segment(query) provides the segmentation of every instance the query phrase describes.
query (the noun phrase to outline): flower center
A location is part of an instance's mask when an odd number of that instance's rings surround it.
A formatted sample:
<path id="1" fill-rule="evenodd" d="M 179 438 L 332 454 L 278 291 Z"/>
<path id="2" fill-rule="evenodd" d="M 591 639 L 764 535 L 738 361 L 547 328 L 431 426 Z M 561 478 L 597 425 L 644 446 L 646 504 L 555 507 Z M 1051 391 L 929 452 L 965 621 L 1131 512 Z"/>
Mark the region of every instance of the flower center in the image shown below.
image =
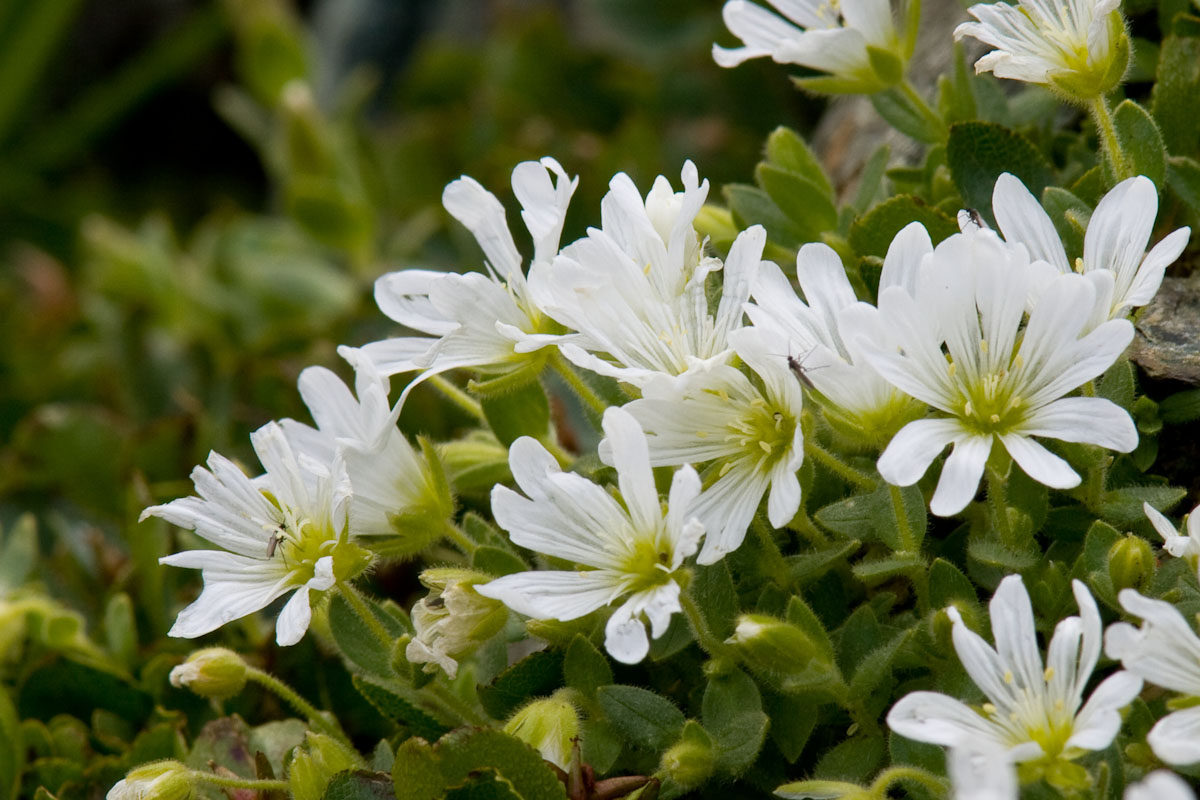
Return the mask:
<path id="1" fill-rule="evenodd" d="M 299 511 L 281 503 L 269 491 L 263 491 L 264 496 L 277 508 L 277 526 L 272 529 L 264 556 L 269 559 L 279 559 L 289 571 L 289 580 L 296 585 L 303 585 L 313 578 L 317 561 L 324 556 L 333 556 L 334 574 L 338 580 L 351 578 L 370 562 L 370 553 L 339 535 L 328 519 L 315 520 Z"/>
<path id="2" fill-rule="evenodd" d="M 622 571 L 631 580 L 625 591 L 640 591 L 667 583 L 671 578 L 673 571 L 673 554 L 665 536 L 657 536 L 650 538 L 641 538 L 630 545 Z"/>
<path id="3" fill-rule="evenodd" d="M 958 411 L 964 422 L 974 427 L 981 433 L 1002 433 L 1010 430 L 1023 419 L 1026 409 L 1024 400 L 1018 392 L 1020 385 L 1019 375 L 1024 361 L 1016 354 L 1008 364 L 996 364 L 994 359 L 989 358 L 987 340 L 980 340 L 980 362 L 988 366 L 974 374 L 965 374 L 968 370 L 959 371 L 955 362 L 950 360 L 948 366 L 949 375 L 957 384 L 959 395 Z"/>
<path id="4" fill-rule="evenodd" d="M 768 471 L 781 460 L 790 457 L 797 421 L 790 415 L 770 406 L 763 398 L 757 397 L 749 401 L 744 413 L 726 426 L 726 440 L 735 445 L 742 454 L 741 458 L 753 460 L 760 471 Z M 722 469 L 722 474 L 733 466 L 731 461 Z"/>

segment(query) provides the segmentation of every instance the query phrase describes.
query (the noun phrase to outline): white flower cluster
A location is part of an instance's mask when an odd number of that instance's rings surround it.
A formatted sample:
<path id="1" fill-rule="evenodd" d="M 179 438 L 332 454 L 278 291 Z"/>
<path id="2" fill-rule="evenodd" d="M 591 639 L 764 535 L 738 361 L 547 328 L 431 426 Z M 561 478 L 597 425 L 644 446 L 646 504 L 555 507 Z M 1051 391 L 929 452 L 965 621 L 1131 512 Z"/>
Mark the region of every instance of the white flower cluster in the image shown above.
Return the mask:
<path id="1" fill-rule="evenodd" d="M 997 183 L 993 209 L 1004 238 L 963 214 L 963 230 L 935 246 L 917 222 L 898 232 L 884 260 L 877 307 L 857 299 L 836 252 L 821 243 L 801 247 L 795 264 L 803 301 L 778 266 L 762 260 L 766 231 L 756 225 L 738 235 L 724 261 L 712 256 L 694 224 L 710 188 L 689 161 L 678 192 L 661 176 L 644 199 L 626 174 L 616 175 L 601 205 L 601 226 L 560 250 L 559 239 L 575 182 L 550 158 L 518 165 L 511 181 L 535 249 L 526 274 L 499 200 L 469 177 L 452 182 L 444 193 L 445 208 L 474 234 L 487 259 L 487 274 L 401 270 L 378 279 L 375 298 L 393 320 L 422 333 L 340 351 L 357 368 L 357 400 L 330 371 L 310 367 L 299 387 L 318 428 L 287 420 L 266 425 L 252 439 L 267 472 L 254 480 L 216 453 L 192 475 L 200 496 L 146 509 L 226 549 L 170 555 L 163 563 L 204 569 L 205 592 L 176 622 L 173 635 L 199 636 L 295 591 L 279 620 L 279 643 L 297 642 L 310 620 L 309 592 L 326 590 L 366 568 L 370 537 L 403 534 L 415 514 L 446 518 L 452 510 L 423 458 L 395 426 L 401 403 L 420 380 L 457 367 L 490 375 L 539 370 L 555 357 L 620 382 L 635 398 L 605 413 L 600 458 L 617 469 L 621 500 L 568 471 L 535 439 L 517 439 L 510 451 L 511 470 L 524 496 L 498 485 L 492 495 L 495 518 L 517 544 L 586 569 L 518 574 L 475 587 L 532 618 L 573 619 L 624 598 L 608 624 L 608 650 L 621 661 L 638 662 L 648 651 L 645 623 L 659 637 L 679 605 L 681 568 L 689 557 L 710 565 L 741 545 L 765 495 L 769 524 L 783 528 L 800 510 L 804 388 L 834 428 L 880 450 L 878 473 L 895 486 L 913 485 L 950 444 L 930 508 L 938 515 L 957 514 L 971 501 L 997 442 L 1032 478 L 1057 489 L 1079 484 L 1075 470 L 1036 439 L 1084 442 L 1128 453 L 1138 441 L 1130 415 L 1107 399 L 1068 395 L 1109 368 L 1132 339 L 1128 310 L 1148 302 L 1189 236 L 1182 228 L 1145 253 L 1156 210 L 1155 187 L 1143 177 L 1122 182 L 1098 205 L 1074 272 L 1049 218 L 1020 182 L 1006 174 Z M 661 510 L 651 467 L 678 466 L 665 515 Z M 417 372 L 394 408 L 388 405 L 386 377 L 401 372 Z"/>

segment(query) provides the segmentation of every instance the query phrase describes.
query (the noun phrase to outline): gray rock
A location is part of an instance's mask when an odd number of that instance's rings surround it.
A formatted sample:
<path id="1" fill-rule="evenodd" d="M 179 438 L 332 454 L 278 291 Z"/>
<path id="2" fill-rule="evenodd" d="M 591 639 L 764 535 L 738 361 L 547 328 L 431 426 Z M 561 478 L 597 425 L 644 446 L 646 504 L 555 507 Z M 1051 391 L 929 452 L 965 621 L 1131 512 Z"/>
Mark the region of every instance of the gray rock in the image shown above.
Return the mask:
<path id="1" fill-rule="evenodd" d="M 1130 358 L 1152 377 L 1177 380 L 1200 386 L 1200 273 L 1184 278 L 1166 277 L 1157 295 L 1142 311 L 1136 321 L 1136 335 L 1130 349 Z"/>

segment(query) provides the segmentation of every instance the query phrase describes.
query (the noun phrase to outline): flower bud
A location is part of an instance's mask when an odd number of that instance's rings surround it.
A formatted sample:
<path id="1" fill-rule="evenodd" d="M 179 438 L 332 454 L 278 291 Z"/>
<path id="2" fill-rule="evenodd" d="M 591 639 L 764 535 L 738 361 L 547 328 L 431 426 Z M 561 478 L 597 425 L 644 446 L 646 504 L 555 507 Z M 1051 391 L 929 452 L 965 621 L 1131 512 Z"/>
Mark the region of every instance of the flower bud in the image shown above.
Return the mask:
<path id="1" fill-rule="evenodd" d="M 709 778 L 713 771 L 715 756 L 712 740 L 706 731 L 695 721 L 689 720 L 685 725 L 680 739 L 663 754 L 660 767 L 671 779 L 686 789 L 694 788 Z"/>
<path id="2" fill-rule="evenodd" d="M 753 669 L 780 676 L 794 675 L 803 671 L 816 652 L 816 648 L 808 637 L 796 626 L 766 615 L 749 614 L 739 616 L 734 634 L 726 642 L 737 648 L 745 663 Z"/>
<path id="3" fill-rule="evenodd" d="M 579 736 L 579 718 L 574 705 L 563 698 L 560 692 L 550 697 L 532 701 L 514 713 L 503 728 L 504 732 L 524 741 L 539 752 L 543 758 L 565 771 L 569 770 L 574 740 Z"/>
<path id="4" fill-rule="evenodd" d="M 1114 544 L 1110 549 L 1108 555 L 1109 572 L 1114 592 L 1126 588 L 1136 589 L 1144 587 L 1155 572 L 1156 564 L 1152 548 L 1147 541 L 1133 534 L 1129 534 Z"/>
<path id="5" fill-rule="evenodd" d="M 236 653 L 228 649 L 216 647 L 203 649 L 193 652 L 184 663 L 173 668 L 168 676 L 172 685 L 179 688 L 187 688 L 203 697 L 223 699 L 240 693 L 245 686 L 247 668 L 243 659 Z"/>
<path id="6" fill-rule="evenodd" d="M 333 776 L 342 771 L 362 767 L 361 759 L 331 737 L 309 731 L 306 735 L 306 747 L 296 748 L 288 769 L 288 788 L 294 800 L 322 800 Z"/>
<path id="7" fill-rule="evenodd" d="M 425 672 L 433 672 L 440 666 L 451 679 L 456 676 L 458 659 L 465 657 L 502 629 L 508 618 L 507 608 L 501 603 L 478 594 L 473 587 L 492 580 L 492 576 L 466 569 L 444 568 L 425 570 L 419 578 L 432 591 L 414 606 L 411 614 L 416 636 L 407 645 L 405 654 L 410 663 L 425 663 Z"/>
<path id="8" fill-rule="evenodd" d="M 193 791 L 193 782 L 189 769 L 181 763 L 172 759 L 145 764 L 132 770 L 109 790 L 106 800 L 185 800 L 191 796 Z"/>

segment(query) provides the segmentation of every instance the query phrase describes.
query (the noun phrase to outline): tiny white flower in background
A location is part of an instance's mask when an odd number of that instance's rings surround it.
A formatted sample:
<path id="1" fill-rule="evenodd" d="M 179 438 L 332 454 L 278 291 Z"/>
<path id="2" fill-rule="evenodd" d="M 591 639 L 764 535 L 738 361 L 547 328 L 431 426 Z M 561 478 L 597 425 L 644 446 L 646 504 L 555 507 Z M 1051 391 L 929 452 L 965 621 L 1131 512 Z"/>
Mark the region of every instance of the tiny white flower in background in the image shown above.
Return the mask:
<path id="1" fill-rule="evenodd" d="M 696 167 L 689 160 L 682 170 L 683 191 L 675 193 L 666 178 L 660 176 L 644 201 L 627 175 L 615 175 L 602 202 L 602 229 L 590 229 L 588 236 L 564 248 L 553 264 L 538 262 L 530 268 L 529 285 L 536 302 L 548 316 L 577 333 L 565 336 L 560 349 L 576 365 L 642 387 L 651 380 L 671 378 L 706 363 L 726 363 L 732 353 L 727 334 L 743 326 L 743 306 L 760 263 L 766 237 L 764 228 L 756 225 L 738 235 L 723 266 L 720 259 L 704 256 L 704 244 L 693 225 L 708 193 L 708 182 L 699 183 Z M 709 310 L 706 285 L 709 274 L 723 270 L 723 289 L 715 314 Z"/>
<path id="2" fill-rule="evenodd" d="M 697 563 L 711 565 L 740 546 L 764 495 L 768 495 L 768 519 L 774 527 L 784 527 L 797 512 L 800 502 L 800 486 L 796 473 L 803 461 L 802 392 L 783 359 L 771 357 L 756 329 L 744 329 L 730 334 L 737 353 L 757 376 L 757 384 L 732 365 L 715 365 L 688 374 L 672 385 L 648 385 L 644 397 L 624 406 L 646 433 L 652 466 L 673 466 L 711 462 L 703 475 L 707 485 L 693 509 L 707 532 Z M 600 446 L 601 459 L 611 464 L 611 447 L 604 441 Z"/>
<path id="3" fill-rule="evenodd" d="M 1097 283 L 1097 289 L 1106 296 L 1098 297 L 1105 319 L 1127 316 L 1133 309 L 1146 305 L 1157 293 L 1167 267 L 1176 261 L 1188 243 L 1190 227 L 1176 229 L 1146 252 L 1158 210 L 1158 194 L 1153 182 L 1142 175 L 1122 181 L 1101 199 L 1091 217 L 1086 230 L 1082 257 L 1075 260 L 1074 271 L 1093 277 L 1106 272 L 1112 275 L 1111 282 Z M 993 195 L 993 212 L 1007 242 L 1024 244 L 1032 258 L 1048 262 L 1063 273 L 1071 272 L 1072 268 L 1060 238 L 1047 213 L 1023 184 L 1013 175 L 1004 172 L 997 180 Z"/>
<path id="4" fill-rule="evenodd" d="M 106 800 L 186 800 L 194 794 L 194 782 L 187 767 L 178 761 L 165 760 L 144 764 L 132 770 L 112 787 L 106 795 Z"/>
<path id="5" fill-rule="evenodd" d="M 729 49 L 714 45 L 712 49 L 713 58 L 721 67 L 734 67 L 749 59 L 770 56 L 775 62 L 795 64 L 826 72 L 847 82 L 839 91 L 872 92 L 885 88 L 890 83 L 877 75 L 868 52 L 869 47 L 893 53 L 903 62 L 911 52 L 911 44 L 900 42 L 888 0 L 767 0 L 774 11 L 744 0 L 731 0 L 723 6 L 722 16 L 728 29 L 745 43 L 743 47 Z"/>
<path id="6" fill-rule="evenodd" d="M 982 3 L 971 6 L 967 12 L 977 20 L 960 24 L 954 32 L 956 41 L 968 36 L 996 48 L 976 61 L 976 73 L 988 71 L 999 77 L 1039 84 L 1059 85 L 1056 80 L 1076 78 L 1088 90 L 1083 96 L 1101 93 L 1123 78 L 1128 58 L 1128 42 L 1119 10 L 1120 0 L 1021 0 L 1016 6 L 1005 3 Z"/>
<path id="7" fill-rule="evenodd" d="M 1170 520 L 1147 503 L 1143 503 L 1143 510 L 1155 529 L 1164 540 L 1164 549 L 1172 556 L 1186 559 L 1193 569 L 1200 569 L 1200 512 L 1200 506 L 1195 507 L 1187 517 L 1185 529 L 1186 533 L 1179 532 Z"/>
<path id="8" fill-rule="evenodd" d="M 308 459 L 302 466 L 279 424 L 271 422 L 251 434 L 252 444 L 267 473 L 256 480 L 248 477 L 234 463 L 215 452 L 209 454 L 208 469 L 196 466 L 191 476 L 200 497 L 187 497 L 143 510 L 140 520 L 156 515 L 179 527 L 190 529 L 225 550 L 194 550 L 163 557 L 159 563 L 202 570 L 205 586 L 199 597 L 180 613 L 168 635 L 192 639 L 265 607 L 281 595 L 292 593 L 277 620 L 277 643 L 284 646 L 300 641 L 311 620 L 310 590 L 322 591 L 358 573 L 368 564 L 368 554 L 349 541 L 346 531 L 347 481 L 340 461 L 324 467 Z"/>
<path id="9" fill-rule="evenodd" d="M 1196 800 L 1196 796 L 1183 778 L 1167 770 L 1160 770 L 1151 773 L 1139 782 L 1128 785 L 1123 796 L 1125 800 Z"/>
<path id="10" fill-rule="evenodd" d="M 1133 327 L 1126 319 L 1107 321 L 1084 334 L 1095 306 L 1094 285 L 1079 274 L 1056 275 L 1037 295 L 1026 323 L 1022 322 L 1039 270 L 1030 263 L 1023 247 L 1006 245 L 991 230 L 970 228 L 943 241 L 927 259 L 920 302 L 898 286 L 879 292 L 880 325 L 888 332 L 888 349 L 862 339 L 870 364 L 893 385 L 946 415 L 910 422 L 893 437 L 876 465 L 887 482 L 902 486 L 915 484 L 947 445 L 953 444 L 929 507 L 942 517 L 960 512 L 974 496 L 992 448 L 997 441 L 1031 478 L 1054 488 L 1072 488 L 1081 481 L 1074 469 L 1031 437 L 1093 444 L 1129 453 L 1138 444 L 1137 432 L 1128 413 L 1104 398 L 1063 396 L 1108 369 L 1133 338 Z"/>
<path id="11" fill-rule="evenodd" d="M 370 359 L 384 376 L 418 370 L 422 372 L 402 393 L 400 403 L 422 379 L 451 369 L 468 367 L 501 369 L 519 366 L 530 353 L 556 340 L 556 331 L 531 299 L 519 254 L 507 224 L 504 209 L 496 197 L 471 178 L 465 176 L 447 185 L 442 198 L 447 211 L 472 232 L 486 256 L 487 275 L 476 272 L 461 274 L 411 268 L 387 274 L 376 281 L 375 298 L 381 310 L 393 320 L 427 335 L 389 339 L 364 346 L 359 357 L 355 348 L 339 347 L 339 352 L 349 360 Z M 556 254 L 567 207 L 577 184 L 553 158 L 544 158 L 539 162 L 523 162 L 513 170 L 512 189 L 523 207 L 522 218 L 534 241 L 533 263 L 552 260 Z"/>
<path id="12" fill-rule="evenodd" d="M 510 464 L 515 481 L 526 496 L 499 485 L 492 492 L 492 509 L 496 520 L 520 546 L 587 567 L 570 571 L 541 570 L 512 574 L 474 588 L 480 595 L 497 599 L 519 613 L 538 619 L 573 620 L 625 597 L 607 622 L 605 647 L 612 656 L 623 663 L 639 663 L 649 651 L 646 623 L 656 639 L 666 631 L 672 614 L 681 610 L 676 573 L 698 548 L 704 527 L 694 518 L 694 507 L 701 485 L 692 467 L 679 468 L 674 476 L 664 517 L 650 465 L 645 436 L 632 416 L 619 408 L 609 408 L 603 417 L 603 430 L 610 441 L 622 502 L 618 502 L 605 489 L 574 473 L 562 472 L 557 462 L 536 440 L 523 436 L 510 447 Z"/>
<path id="13" fill-rule="evenodd" d="M 397 522 L 399 516 L 427 515 L 431 525 L 440 524 L 450 512 L 451 500 L 438 485 L 429 466 L 396 425 L 398 410 L 389 406 L 386 380 L 376 371 L 373 362 L 361 358 L 355 363 L 358 400 L 332 371 L 317 366 L 304 369 L 298 381 L 300 393 L 319 428 L 285 418 L 280 424 L 299 458 L 319 465 L 304 474 L 314 476 L 326 465 L 342 462 L 349 485 L 348 516 L 350 537 L 402 534 L 406 526 Z"/>
<path id="14" fill-rule="evenodd" d="M 1084 584 L 1077 580 L 1071 584 L 1081 614 L 1060 620 L 1049 643 L 1045 666 L 1041 657 L 1030 600 L 1019 575 L 1003 578 L 989 605 L 995 648 L 966 627 L 956 608 L 946 609 L 953 623 L 952 636 L 956 652 L 970 677 L 989 699 L 979 710 L 938 692 L 915 691 L 900 699 L 888 713 L 887 723 L 893 731 L 914 740 L 945 746 L 967 758 L 971 754 L 1002 753 L 1009 764 L 1048 764 L 1059 759 L 1072 760 L 1086 751 L 1102 750 L 1110 744 L 1121 726 L 1120 708 L 1131 702 L 1141 689 L 1142 679 L 1131 672 L 1121 670 L 1102 681 L 1083 704 L 1083 694 L 1100 654 L 1102 634 L 1099 610 Z"/>
<path id="15" fill-rule="evenodd" d="M 746 312 L 757 331 L 778 350 L 783 349 L 800 364 L 826 416 L 838 430 L 856 438 L 886 441 L 901 425 L 923 414 L 926 407 L 889 383 L 868 363 L 860 343 L 865 337 L 883 347 L 887 333 L 880 328 L 873 308 L 857 300 L 839 256 L 825 244 L 806 244 L 797 255 L 797 279 L 808 302 L 800 300 L 782 270 L 769 261 L 763 264 L 751 293 L 755 303 L 746 305 Z M 879 285 L 881 289 L 897 285 L 915 297 L 922 259 L 934 249 L 922 224 L 912 223 L 895 236 L 885 259 Z M 854 331 L 854 336 L 843 335 L 843 331 Z"/>
<path id="16" fill-rule="evenodd" d="M 1120 660 L 1124 669 L 1139 676 L 1147 682 L 1185 695 L 1191 698 L 1200 697 L 1200 640 L 1180 612 L 1170 603 L 1145 597 L 1131 589 L 1124 589 L 1117 595 L 1122 608 L 1143 620 L 1140 630 L 1127 623 L 1115 623 L 1106 630 L 1105 651 L 1109 657 Z M 1147 736 L 1147 741 L 1158 758 L 1171 765 L 1185 765 L 1200 762 L 1200 706 L 1193 706 L 1167 714 L 1158 721 Z"/>

